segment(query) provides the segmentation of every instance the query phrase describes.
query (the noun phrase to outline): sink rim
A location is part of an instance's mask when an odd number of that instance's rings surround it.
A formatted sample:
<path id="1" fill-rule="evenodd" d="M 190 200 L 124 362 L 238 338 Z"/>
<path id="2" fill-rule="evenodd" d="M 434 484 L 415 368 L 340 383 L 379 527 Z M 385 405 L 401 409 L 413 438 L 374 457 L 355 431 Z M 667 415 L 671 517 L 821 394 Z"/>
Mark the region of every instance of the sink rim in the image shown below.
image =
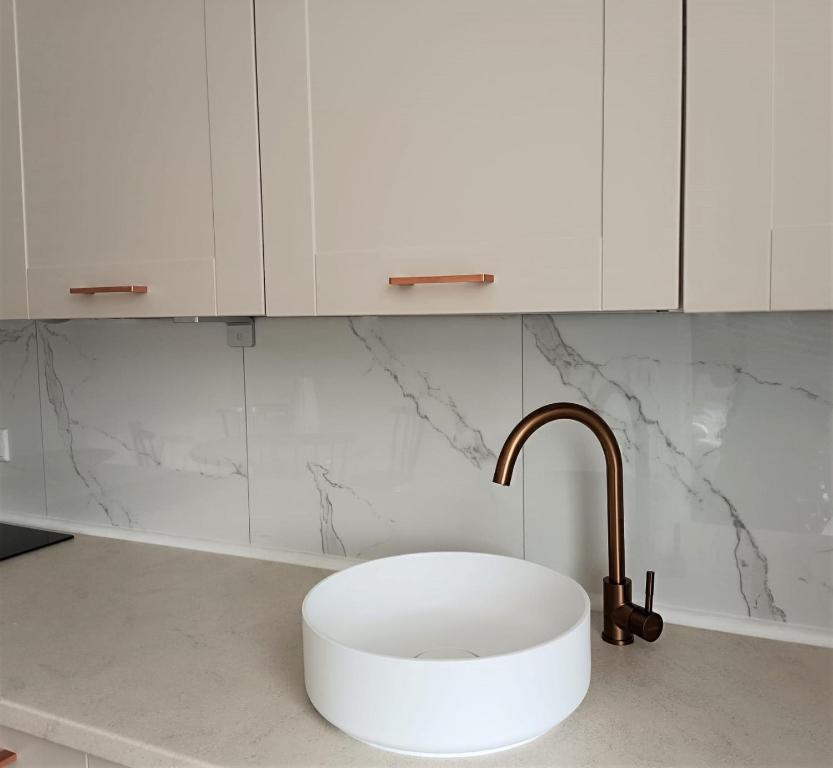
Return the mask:
<path id="1" fill-rule="evenodd" d="M 557 643 L 565 637 L 569 635 L 585 622 L 591 611 L 591 603 L 587 591 L 573 578 L 546 566 L 521 558 L 491 553 L 472 552 L 461 550 L 440 550 L 396 555 L 365 561 L 334 572 L 323 579 L 310 589 L 303 600 L 301 608 L 302 621 L 310 630 L 324 640 L 350 652 L 377 659 L 386 659 L 404 664 L 413 663 L 436 665 L 488 663 L 530 653 Z M 583 606 L 580 615 L 572 624 L 552 637 L 519 649 L 483 656 L 467 658 L 435 659 L 423 657 L 409 657 L 369 651 L 344 642 L 323 631 L 310 620 L 307 604 L 326 583 L 348 571 L 359 569 L 385 562 L 404 559 L 418 559 L 437 556 L 450 558 L 460 556 L 517 561 L 532 569 L 542 570 L 567 582 L 577 589 L 582 598 Z"/>

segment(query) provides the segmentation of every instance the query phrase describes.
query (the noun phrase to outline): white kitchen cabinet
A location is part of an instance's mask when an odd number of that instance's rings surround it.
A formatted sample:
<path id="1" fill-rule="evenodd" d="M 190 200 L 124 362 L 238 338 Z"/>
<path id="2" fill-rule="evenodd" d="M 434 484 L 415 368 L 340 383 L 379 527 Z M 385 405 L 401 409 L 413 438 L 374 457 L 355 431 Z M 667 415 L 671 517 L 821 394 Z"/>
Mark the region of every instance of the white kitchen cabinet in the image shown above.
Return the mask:
<path id="1" fill-rule="evenodd" d="M 676 308 L 678 301 L 682 2 L 655 0 L 256 0 L 258 74 L 262 162 L 267 313 L 271 315 L 425 314 Z M 467 275 L 493 274 L 494 282 L 429 284 L 406 287 L 389 285 L 389 277 Z"/>
<path id="2" fill-rule="evenodd" d="M 26 292 L 24 235 L 18 108 L 17 75 L 15 56 L 14 0 L 0 0 L 0 318 L 26 318 L 28 313 Z"/>
<path id="3" fill-rule="evenodd" d="M 14 764 L 15 768 L 86 768 L 86 757 L 85 753 L 15 730 L 0 726 L 0 750 L 9 750 L 17 754 L 17 758 Z"/>
<path id="4" fill-rule="evenodd" d="M 689 0 L 684 270 L 684 308 L 688 311 L 833 309 L 833 0 Z"/>
<path id="5" fill-rule="evenodd" d="M 30 317 L 77 317 L 260 314 L 264 313 L 252 3 L 242 0 L 17 0 L 13 5 L 3 0 L 2 141 L 4 166 L 14 167 L 14 120 L 6 115 L 16 68 L 20 90 L 26 277 Z M 3 224 L 14 223 L 15 180 L 3 173 Z M 70 295 L 70 288 L 146 285 L 147 292 Z M 3 238 L 3 265 L 17 264 L 15 229 Z M 7 5 L 15 6 L 15 50 L 9 52 Z"/>
<path id="6" fill-rule="evenodd" d="M 8 750 L 16 753 L 15 768 L 123 768 L 118 765 L 86 753 L 10 728 L 0 726 L 0 750 Z"/>
<path id="7" fill-rule="evenodd" d="M 87 764 L 86 768 L 124 768 L 120 765 L 89 754 L 87 754 Z"/>

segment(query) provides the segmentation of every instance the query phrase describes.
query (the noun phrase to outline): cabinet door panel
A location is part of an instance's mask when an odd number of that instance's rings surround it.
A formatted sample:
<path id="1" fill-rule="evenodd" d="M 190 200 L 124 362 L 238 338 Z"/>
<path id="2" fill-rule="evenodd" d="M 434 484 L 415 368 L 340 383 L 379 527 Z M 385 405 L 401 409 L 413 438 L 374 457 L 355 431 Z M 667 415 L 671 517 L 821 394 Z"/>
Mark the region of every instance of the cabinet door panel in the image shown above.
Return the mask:
<path id="1" fill-rule="evenodd" d="M 431 253 L 422 252 L 322 253 L 317 258 L 319 314 L 346 315 L 367 314 L 369 306 L 374 314 L 448 314 L 544 312 L 556 307 L 563 311 L 580 311 L 592 306 L 598 307 L 598 280 L 587 280 L 587 265 L 600 261 L 599 239 L 564 238 L 554 243 L 517 243 L 502 249 L 451 249 L 445 254 L 439 249 Z M 484 272 L 492 274 L 495 282 L 488 284 L 446 284 L 403 286 L 390 286 L 387 281 L 393 276 L 464 275 Z"/>
<path id="2" fill-rule="evenodd" d="M 651 0 L 256 0 L 268 314 L 406 314 L 673 308 L 678 306 L 682 2 Z M 443 285 L 404 291 L 387 285 L 388 276 L 480 273 L 493 272 L 496 282 L 486 286 Z M 606 79 L 604 61 L 612 58 Z"/>
<path id="3" fill-rule="evenodd" d="M 688 4 L 688 36 L 685 221 L 684 270 L 684 307 L 687 311 L 760 310 L 769 309 L 771 174 L 771 144 L 772 12 L 769 0 L 690 0 Z"/>
<path id="4" fill-rule="evenodd" d="M 0 319 L 25 319 L 28 312 L 26 294 L 24 226 L 21 173 L 17 72 L 15 53 L 14 10 L 14 0 L 0 0 Z"/>
<path id="5" fill-rule="evenodd" d="M 815 310 L 833 309 L 833 226 L 803 226 L 776 228 L 772 234 L 772 310 Z"/>
<path id="6" fill-rule="evenodd" d="M 306 11 L 304 0 L 257 0 L 257 58 L 261 146 L 265 281 L 267 294 L 267 313 L 271 315 L 304 316 L 316 314 L 314 226 L 307 66 Z"/>
<path id="7" fill-rule="evenodd" d="M 665 0 L 605 0 L 604 157 L 603 224 L 603 310 L 672 309 L 679 307 L 679 233 L 682 100 L 682 3 Z"/>
<path id="8" fill-rule="evenodd" d="M 252 7 L 241 0 L 126 0 L 18 0 L 18 35 L 29 280 L 33 316 L 68 317 L 120 314 L 257 314 L 264 310 L 263 300 Z M 83 303 L 68 300 L 67 291 L 80 281 L 91 285 L 137 283 L 148 284 L 148 300 L 121 302 L 115 297 Z"/>
<path id="9" fill-rule="evenodd" d="M 829 0 L 775 0 L 773 8 L 773 162 L 772 309 L 833 309 L 833 2 Z"/>
<path id="10" fill-rule="evenodd" d="M 694 311 L 833 309 L 833 37 L 833 1 L 819 0 L 689 0 L 689 31 L 684 309 Z"/>
<path id="11" fill-rule="evenodd" d="M 310 4 L 311 93 L 318 252 L 373 250 L 391 245 L 408 248 L 464 244 L 479 236 L 485 242 L 577 235 L 598 231 L 600 158 L 601 68 L 601 4 L 597 2 L 508 2 L 504 0 L 428 1 L 314 0 Z"/>
<path id="12" fill-rule="evenodd" d="M 267 282 L 270 295 L 285 298 L 270 236 L 284 237 L 293 278 L 295 265 L 306 264 L 306 274 L 297 284 L 306 286 L 317 272 L 317 312 L 324 313 L 521 311 L 524 307 L 559 308 L 559 297 L 575 309 L 601 309 L 602 1 L 410 0 L 320 0 L 258 4 L 258 34 L 273 45 L 291 32 L 272 30 L 282 18 L 295 30 L 282 55 L 288 67 L 280 77 L 271 71 L 278 60 L 259 43 L 262 111 L 267 118 L 279 115 L 281 100 L 289 124 L 281 132 L 279 119 L 263 127 L 264 172 L 275 176 L 264 181 Z M 416 293 L 387 287 L 387 276 L 405 272 L 450 274 L 489 271 L 491 263 L 497 282 L 479 291 L 447 286 Z M 300 178 L 311 169 L 310 208 L 300 201 L 285 212 L 276 209 L 277 201 L 305 192 Z M 312 302 L 307 298 L 302 306 L 290 300 L 287 312 L 277 300 L 268 307 L 270 315 L 305 311 Z M 269 158 L 284 158 L 284 174 L 268 162 Z M 309 238 L 298 229 L 311 219 Z M 297 108 L 306 101 L 307 112 L 301 120 Z"/>
<path id="13" fill-rule="evenodd" d="M 23 145 L 26 179 L 29 266 L 35 268 L 127 264 L 192 257 L 213 261 L 212 200 L 203 3 L 199 0 L 171 3 L 164 0 L 114 3 L 107 0 L 22 0 L 18 4 L 22 102 Z"/>
<path id="14" fill-rule="evenodd" d="M 248 0 L 205 0 L 205 24 L 211 147 L 216 294 L 216 312 L 220 315 L 261 315 L 265 313 L 263 274 L 260 171 L 255 63 L 253 3 Z"/>
<path id="15" fill-rule="evenodd" d="M 458 273 L 470 259 L 459 255 L 472 251 L 497 254 L 520 278 L 527 265 L 540 265 L 540 283 L 532 275 L 526 301 L 552 310 L 560 293 L 545 277 L 562 271 L 579 290 L 571 304 L 577 309 L 600 309 L 601 262 L 597 246 L 576 259 L 571 248 L 562 256 L 561 243 L 600 237 L 602 4 L 585 0 L 549 2 L 496 0 L 393 2 L 314 0 L 309 5 L 311 120 L 315 199 L 317 268 L 323 282 L 334 264 L 342 261 L 340 293 L 362 293 L 365 282 L 376 278 L 361 268 L 362 261 L 385 253 L 393 264 L 406 260 L 435 263 L 439 273 Z M 499 283 L 470 294 L 475 301 L 437 299 L 437 311 L 478 312 L 491 295 L 492 311 L 519 311 L 516 299 L 503 303 Z M 343 304 L 328 291 L 318 291 L 319 313 L 338 313 Z M 403 293 L 382 284 L 395 312 Z M 365 312 L 385 311 L 374 302 L 362 306 Z M 427 302 L 438 290 L 423 291 Z M 436 311 L 433 303 L 421 311 Z"/>
<path id="16" fill-rule="evenodd" d="M 213 263 L 204 261 L 171 261 L 133 264 L 103 264 L 82 266 L 30 269 L 28 273 L 31 315 L 37 318 L 84 318 L 194 316 L 215 314 Z M 120 293 L 89 295 L 71 295 L 68 289 L 76 287 L 117 286 L 138 285 L 148 287 L 145 294 Z"/>

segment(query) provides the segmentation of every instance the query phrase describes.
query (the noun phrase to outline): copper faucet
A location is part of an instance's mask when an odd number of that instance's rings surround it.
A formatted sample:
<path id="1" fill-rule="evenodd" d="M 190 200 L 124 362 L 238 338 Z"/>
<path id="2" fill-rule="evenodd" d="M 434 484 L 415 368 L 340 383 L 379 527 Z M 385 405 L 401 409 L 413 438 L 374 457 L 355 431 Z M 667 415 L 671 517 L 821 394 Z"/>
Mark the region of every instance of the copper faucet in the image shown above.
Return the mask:
<path id="1" fill-rule="evenodd" d="M 647 571 L 645 607 L 631 603 L 631 581 L 625 574 L 623 491 L 623 466 L 620 448 L 611 428 L 597 413 L 581 405 L 572 403 L 554 403 L 542 407 L 530 413 L 517 424 L 508 437 L 497 460 L 493 481 L 505 486 L 510 484 L 515 461 L 528 437 L 548 422 L 563 419 L 574 420 L 587 426 L 599 441 L 605 456 L 607 472 L 607 499 L 609 575 L 603 579 L 603 608 L 604 616 L 602 637 L 606 642 L 620 646 L 632 643 L 634 634 L 652 643 L 660 636 L 663 626 L 662 617 L 653 611 L 654 571 Z"/>

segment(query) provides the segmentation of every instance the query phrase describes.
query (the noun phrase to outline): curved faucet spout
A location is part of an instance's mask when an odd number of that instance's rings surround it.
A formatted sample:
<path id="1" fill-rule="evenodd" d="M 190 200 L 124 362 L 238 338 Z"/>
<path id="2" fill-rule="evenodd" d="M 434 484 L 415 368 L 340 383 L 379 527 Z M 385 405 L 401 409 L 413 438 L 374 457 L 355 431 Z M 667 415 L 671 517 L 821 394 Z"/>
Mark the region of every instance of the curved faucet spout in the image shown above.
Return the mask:
<path id="1" fill-rule="evenodd" d="M 579 404 L 563 402 L 544 406 L 530 413 L 519 422 L 507 438 L 497 460 L 493 481 L 505 486 L 510 484 L 514 466 L 522 447 L 530 435 L 549 422 L 562 419 L 577 421 L 588 427 L 600 442 L 605 457 L 607 473 L 607 503 L 609 579 L 614 584 L 625 584 L 624 531 L 622 459 L 618 443 L 610 427 L 597 413 Z"/>

